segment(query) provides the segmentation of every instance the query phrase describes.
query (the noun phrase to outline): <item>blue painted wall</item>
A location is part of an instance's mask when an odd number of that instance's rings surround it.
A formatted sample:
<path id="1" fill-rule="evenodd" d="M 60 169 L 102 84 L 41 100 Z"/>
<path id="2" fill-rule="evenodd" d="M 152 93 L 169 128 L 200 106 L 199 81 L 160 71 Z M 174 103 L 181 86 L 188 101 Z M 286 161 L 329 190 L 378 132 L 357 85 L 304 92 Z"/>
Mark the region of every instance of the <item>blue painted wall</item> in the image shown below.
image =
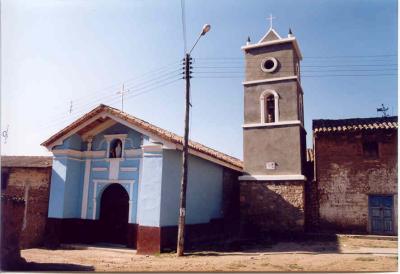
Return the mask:
<path id="1" fill-rule="evenodd" d="M 132 202 L 131 223 L 137 223 L 143 226 L 168 226 L 177 225 L 179 208 L 179 198 L 181 174 L 181 152 L 174 150 L 165 150 L 157 152 L 147 152 L 141 157 L 136 157 L 121 159 L 118 180 L 135 180 L 131 194 L 129 184 L 121 183 L 129 195 Z M 189 163 L 187 199 L 186 224 L 208 223 L 211 219 L 222 217 L 222 186 L 223 168 L 220 166 L 195 156 L 189 156 Z M 81 218 L 81 213 L 83 186 L 86 159 L 76 160 L 69 159 L 65 156 L 58 156 L 54 161 L 50 194 L 49 217 L 64 218 Z M 147 144 L 149 138 L 121 124 L 117 124 L 94 136 L 92 150 L 107 150 L 107 144 L 103 135 L 114 134 L 128 134 L 125 145 L 125 149 L 140 148 L 142 141 Z M 94 180 L 109 180 L 110 161 L 104 158 L 91 159 L 91 165 L 87 204 L 87 219 L 93 219 Z M 65 149 L 84 150 L 86 146 L 78 135 L 71 135 L 58 149 Z M 97 187 L 95 220 L 100 217 L 101 196 L 104 190 L 109 184 L 100 182 Z M 135 171 L 121 171 L 121 167 L 135 167 Z M 92 171 L 97 167 L 108 168 L 104 171 Z"/>
<path id="2" fill-rule="evenodd" d="M 68 159 L 67 162 L 67 177 L 65 186 L 64 203 L 64 211 L 63 218 L 80 218 L 81 216 L 82 191 L 83 189 L 84 167 L 85 162 L 80 160 L 76 160 Z"/>
<path id="3" fill-rule="evenodd" d="M 73 134 L 73 135 L 64 140 L 63 144 L 58 146 L 56 146 L 52 149 L 70 149 L 82 151 L 87 149 L 86 147 L 86 143 L 84 142 L 82 142 L 82 140 L 80 136 L 76 134 Z"/>
<path id="4" fill-rule="evenodd" d="M 62 218 L 81 218 L 81 212 L 83 193 L 83 187 L 86 158 L 80 159 L 76 159 L 70 156 L 56 156 L 53 167 L 49 206 L 49 217 Z M 114 134 L 128 134 L 124 149 L 129 149 L 140 148 L 142 140 L 142 134 L 120 124 L 116 124 L 98 134 L 93 138 L 92 150 L 107 150 L 107 143 L 103 135 Z M 125 180 L 134 180 L 135 182 L 133 186 L 132 193 L 130 193 L 130 185 L 125 183 L 122 184 L 128 193 L 132 202 L 132 208 L 131 217 L 132 223 L 137 223 L 137 210 L 139 170 L 140 158 L 135 158 L 123 159 L 120 163 L 120 167 L 135 167 L 137 171 L 120 171 L 118 175 L 118 179 Z M 91 165 L 88 194 L 86 219 L 93 219 L 93 205 L 94 179 L 100 179 L 107 180 L 109 177 L 109 161 L 103 158 L 91 159 Z M 61 150 L 68 149 L 83 151 L 87 149 L 86 143 L 84 143 L 79 135 L 75 134 L 64 140 L 62 145 L 52 148 Z M 96 204 L 96 218 L 99 217 L 101 197 L 102 192 L 109 184 L 98 184 L 97 189 Z M 92 171 L 96 167 L 108 168 L 106 171 Z"/>
<path id="5" fill-rule="evenodd" d="M 117 123 L 109 128 L 100 133 L 95 136 L 94 136 L 92 144 L 92 150 L 98 151 L 101 150 L 107 150 L 107 143 L 104 138 L 104 135 L 119 134 L 128 134 L 125 146 L 125 150 L 126 149 L 140 148 L 141 144 L 142 135 L 138 132 L 131 129 L 121 124 Z"/>
<path id="6" fill-rule="evenodd" d="M 195 156 L 189 155 L 188 174 L 187 202 L 186 217 L 186 223 L 191 224 L 208 223 L 211 219 L 223 217 L 222 207 L 223 183 L 223 167 Z M 163 155 L 163 165 L 162 188 L 160 226 L 168 226 L 177 225 L 179 214 L 179 203 L 182 155 L 181 151 L 168 150 L 164 150 Z"/>
<path id="7" fill-rule="evenodd" d="M 125 141 L 125 149 L 133 149 L 140 148 L 141 144 L 142 136 L 139 132 L 133 130 L 121 124 L 116 124 L 93 137 L 92 150 L 98 151 L 100 150 L 107 151 L 107 143 L 103 135 L 118 134 L 126 134 L 128 135 Z M 132 193 L 130 193 L 130 188 L 129 184 L 121 184 L 125 189 L 127 191 L 132 202 L 131 223 L 137 223 L 137 210 L 138 192 L 139 168 L 140 158 L 138 157 L 126 158 L 126 157 L 120 161 L 120 167 L 135 167 L 137 171 L 119 171 L 118 176 L 118 180 L 134 180 L 134 182 Z M 93 203 L 94 185 L 93 180 L 107 180 L 109 177 L 110 162 L 104 158 L 99 159 L 93 159 L 91 162 L 90 181 L 88 193 L 87 216 L 88 220 L 93 218 Z M 101 198 L 103 191 L 110 185 L 102 183 L 97 185 L 96 198 L 96 209 L 95 218 L 98 219 L 100 215 L 101 205 Z M 94 171 L 92 169 L 98 167 L 108 168 L 104 171 Z"/>
<path id="8" fill-rule="evenodd" d="M 65 183 L 67 175 L 67 161 L 66 157 L 60 158 L 55 157 L 53 160 L 52 169 L 51 183 L 49 200 L 49 204 L 48 217 L 53 218 L 62 218 L 64 209 L 64 201 Z"/>
<path id="9" fill-rule="evenodd" d="M 162 172 L 163 170 L 163 158 L 162 151 L 158 153 L 146 153 L 142 160 L 142 166 L 143 164 L 141 182 L 139 188 L 139 198 L 138 202 L 139 204 L 138 211 L 138 223 L 143 226 L 153 226 L 160 227 L 160 217 L 161 195 Z"/>
<path id="10" fill-rule="evenodd" d="M 48 216 L 55 218 L 76 218 L 80 217 L 82 195 L 83 179 L 83 162 L 79 160 L 68 159 L 66 156 L 56 156 L 53 162 L 50 193 L 49 202 L 49 209 Z"/>

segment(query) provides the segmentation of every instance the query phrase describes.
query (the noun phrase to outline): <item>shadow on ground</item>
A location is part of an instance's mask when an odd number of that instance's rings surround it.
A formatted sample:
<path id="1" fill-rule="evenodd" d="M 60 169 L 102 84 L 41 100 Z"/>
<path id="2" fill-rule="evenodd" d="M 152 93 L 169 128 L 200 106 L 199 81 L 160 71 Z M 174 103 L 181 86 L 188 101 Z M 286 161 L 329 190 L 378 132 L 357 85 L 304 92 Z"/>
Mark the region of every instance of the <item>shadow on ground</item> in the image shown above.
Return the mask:
<path id="1" fill-rule="evenodd" d="M 92 266 L 88 266 L 75 264 L 55 263 L 36 263 L 30 262 L 22 265 L 13 270 L 20 271 L 69 271 L 67 272 L 74 271 L 94 271 L 94 267 Z"/>
<path id="2" fill-rule="evenodd" d="M 298 239 L 275 239 L 271 238 L 261 239 L 252 239 L 219 243 L 204 243 L 192 245 L 186 248 L 188 256 L 215 256 L 238 255 L 263 253 L 294 253 L 292 252 L 301 253 L 341 253 L 339 242 L 336 235 L 320 236 L 309 236 Z"/>

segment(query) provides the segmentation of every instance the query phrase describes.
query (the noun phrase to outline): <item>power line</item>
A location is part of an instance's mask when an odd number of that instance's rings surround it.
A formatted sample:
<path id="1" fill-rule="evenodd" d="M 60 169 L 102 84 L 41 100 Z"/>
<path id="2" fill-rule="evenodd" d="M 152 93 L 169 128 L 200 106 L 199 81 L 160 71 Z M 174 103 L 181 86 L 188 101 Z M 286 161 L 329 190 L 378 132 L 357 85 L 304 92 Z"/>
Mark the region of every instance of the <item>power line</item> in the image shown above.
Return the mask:
<path id="1" fill-rule="evenodd" d="M 303 65 L 300 67 L 397 67 L 397 64 L 393 63 L 388 63 L 390 64 L 335 64 L 329 65 L 331 64 L 325 65 Z M 246 67 L 240 66 L 213 66 L 209 65 L 207 66 L 193 66 L 193 68 L 212 68 L 231 69 L 238 68 L 242 69 Z M 254 68 L 246 68 L 249 69 L 254 69 L 259 70 L 259 66 L 255 66 Z M 293 63 L 289 63 L 287 64 L 293 65 Z"/>
<path id="2" fill-rule="evenodd" d="M 315 72 L 317 73 L 322 72 L 366 72 L 364 71 L 373 72 L 392 71 L 397 71 L 397 69 L 326 69 L 322 70 L 302 70 L 302 73 Z M 193 73 L 207 74 L 208 73 L 224 73 L 222 74 L 229 73 L 239 73 L 243 74 L 246 72 L 243 70 L 241 71 L 194 71 Z M 281 70 L 278 72 L 293 73 L 293 70 Z"/>
<path id="3" fill-rule="evenodd" d="M 175 75 L 174 77 L 170 77 L 159 81 L 155 81 L 152 83 L 148 85 L 134 90 L 130 90 L 129 93 L 133 92 L 134 91 L 138 91 L 135 93 L 130 94 L 126 93 L 127 94 L 129 94 L 124 98 L 129 99 L 140 95 L 148 92 L 156 88 L 162 87 L 165 86 L 182 79 L 182 77 L 177 78 L 175 77 L 179 75 Z M 63 124 L 71 120 L 72 117 L 67 117 L 67 119 L 60 120 L 56 121 L 53 123 L 48 123 L 44 125 L 41 129 L 45 129 L 52 128 L 61 124 Z M 76 112 L 73 119 L 74 119 L 80 116 L 98 104 L 94 103 L 91 103 L 93 104 L 89 105 L 78 112 Z M 118 98 L 116 98 L 116 94 L 113 94 L 113 98 L 108 99 L 106 103 L 111 104 L 120 100 L 118 95 Z"/>
<path id="4" fill-rule="evenodd" d="M 108 104 L 113 101 L 118 100 L 119 102 L 119 99 L 116 94 L 112 94 L 110 99 L 110 96 L 107 97 L 107 100 L 103 99 L 97 100 L 88 104 L 84 107 L 81 107 L 79 111 L 77 111 L 75 116 L 74 117 L 78 116 L 90 109 L 96 106 L 101 103 L 105 102 Z M 137 91 L 142 91 L 140 90 L 146 89 L 154 85 L 155 84 L 164 84 L 164 81 L 167 81 L 173 78 L 177 78 L 175 77 L 179 75 L 174 75 L 173 77 L 169 77 L 158 81 L 154 81 L 150 84 L 146 86 L 139 88 L 135 89 L 131 89 L 130 92 Z M 71 117 L 62 117 L 60 118 L 43 125 L 42 129 L 48 128 L 49 125 L 52 126 L 60 124 L 70 120 Z M 125 97 L 128 98 L 128 96 Z"/>
<path id="5" fill-rule="evenodd" d="M 397 74 L 333 74 L 331 75 L 302 75 L 301 77 L 319 78 L 320 77 L 366 77 L 385 76 L 397 76 Z M 200 79 L 198 78 L 205 79 L 210 79 L 208 78 L 217 79 L 222 79 L 226 78 L 227 79 L 236 78 L 243 79 L 243 76 L 235 75 L 230 76 L 224 75 L 222 76 L 197 76 L 199 77 L 194 76 L 193 78 L 196 79 Z"/>
<path id="6" fill-rule="evenodd" d="M 134 76 L 128 78 L 121 82 L 116 83 L 99 89 L 93 90 L 90 92 L 85 92 L 85 95 L 79 97 L 73 98 L 75 105 L 79 105 L 81 101 L 87 101 L 83 99 L 94 97 L 93 96 L 93 94 L 97 95 L 102 94 L 106 94 L 110 92 L 111 89 L 114 93 L 114 91 L 122 85 L 120 84 L 132 82 L 140 79 L 145 78 L 152 74 L 166 71 L 170 69 L 174 66 L 176 67 L 182 63 L 180 61 L 176 61 L 168 64 L 164 66 L 158 67 L 159 68 L 149 70 L 144 73 Z M 59 105 L 59 108 L 65 105 L 63 103 Z"/>
<path id="7" fill-rule="evenodd" d="M 310 58 L 315 59 L 330 59 L 351 58 L 381 58 L 396 57 L 399 55 L 395 54 L 384 54 L 380 55 L 346 55 L 326 56 L 304 56 L 301 58 L 306 59 Z M 195 60 L 229 60 L 229 59 L 233 60 L 240 59 L 245 59 L 242 57 L 196 57 Z M 246 59 L 250 59 L 252 58 L 257 59 L 260 57 L 258 56 L 246 56 Z M 291 57 L 278 57 L 281 59 L 294 59 Z"/>
<path id="8" fill-rule="evenodd" d="M 154 75 L 150 78 L 134 84 L 127 86 L 128 89 L 136 89 L 139 87 L 146 85 L 155 81 L 155 80 L 159 80 L 164 78 L 168 76 L 169 77 L 180 75 L 180 72 L 179 74 L 175 73 L 179 71 L 182 69 L 176 69 L 171 71 L 170 71 L 159 74 Z M 79 112 L 82 109 L 86 109 L 87 106 L 92 106 L 94 102 L 101 102 L 110 98 L 111 98 L 115 97 L 115 93 L 117 90 L 115 89 L 111 92 L 104 96 L 98 96 L 93 100 L 92 100 L 88 103 L 87 101 L 78 105 L 74 108 L 75 112 Z M 61 115 L 57 116 L 57 118 L 52 120 L 55 121 L 66 117 L 65 116 L 65 115 Z M 171 74 L 174 73 L 174 75 Z"/>
<path id="9" fill-rule="evenodd" d="M 160 87 L 165 87 L 173 83 L 181 80 L 183 78 L 179 78 L 160 84 L 160 85 L 145 89 L 139 92 L 126 97 L 126 99 L 131 99 L 131 98 L 139 96 L 143 94 L 148 93 Z M 107 104 L 111 105 L 119 101 L 119 99 L 115 99 L 107 102 Z M 77 119 L 79 117 L 84 113 L 86 113 L 92 109 L 89 109 L 80 114 L 76 115 L 74 119 L 71 120 L 73 120 Z M 51 127 L 49 128 L 54 128 L 59 126 L 61 123 L 54 125 Z M 66 124 L 69 121 L 65 121 Z"/>

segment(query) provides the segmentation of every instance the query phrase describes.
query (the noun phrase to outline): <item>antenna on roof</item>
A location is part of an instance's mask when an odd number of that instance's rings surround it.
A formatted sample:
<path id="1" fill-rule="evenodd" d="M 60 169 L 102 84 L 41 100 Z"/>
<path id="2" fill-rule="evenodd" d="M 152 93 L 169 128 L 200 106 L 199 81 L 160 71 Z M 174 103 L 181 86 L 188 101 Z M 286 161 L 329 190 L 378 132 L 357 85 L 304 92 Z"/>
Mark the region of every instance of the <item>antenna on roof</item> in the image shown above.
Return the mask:
<path id="1" fill-rule="evenodd" d="M 382 112 L 382 117 L 388 117 L 387 110 L 388 112 L 389 108 L 384 106 L 384 103 L 383 105 L 382 103 L 380 108 L 377 108 L 377 112 L 379 115 L 379 112 Z"/>
<path id="2" fill-rule="evenodd" d="M 8 143 L 7 142 L 8 136 L 9 125 L 7 125 L 6 130 L 4 130 L 2 131 L 1 136 L 4 140 L 4 144 Z"/>
<path id="3" fill-rule="evenodd" d="M 288 36 L 289 38 L 294 36 L 293 35 L 291 28 L 289 28 Z"/>
<path id="4" fill-rule="evenodd" d="M 73 108 L 73 102 L 71 99 L 70 104 L 69 112 L 71 115 Z"/>

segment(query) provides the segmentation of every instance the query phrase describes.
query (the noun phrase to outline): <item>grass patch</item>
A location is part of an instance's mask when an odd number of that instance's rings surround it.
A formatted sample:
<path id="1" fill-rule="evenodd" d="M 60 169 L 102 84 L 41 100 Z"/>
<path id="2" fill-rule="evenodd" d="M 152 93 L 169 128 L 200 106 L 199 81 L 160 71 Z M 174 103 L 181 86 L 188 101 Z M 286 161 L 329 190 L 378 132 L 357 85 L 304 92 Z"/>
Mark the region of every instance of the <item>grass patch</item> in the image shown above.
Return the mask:
<path id="1" fill-rule="evenodd" d="M 241 263 L 233 263 L 229 265 L 228 268 L 230 269 L 234 269 L 246 267 L 247 266 Z"/>
<path id="2" fill-rule="evenodd" d="M 289 264 L 288 267 L 292 270 L 303 270 L 303 267 L 300 266 L 296 264 Z"/>
<path id="3" fill-rule="evenodd" d="M 368 261 L 375 261 L 375 259 L 374 258 L 366 257 L 359 257 L 354 260 L 359 261 L 365 261 L 363 262 Z"/>

